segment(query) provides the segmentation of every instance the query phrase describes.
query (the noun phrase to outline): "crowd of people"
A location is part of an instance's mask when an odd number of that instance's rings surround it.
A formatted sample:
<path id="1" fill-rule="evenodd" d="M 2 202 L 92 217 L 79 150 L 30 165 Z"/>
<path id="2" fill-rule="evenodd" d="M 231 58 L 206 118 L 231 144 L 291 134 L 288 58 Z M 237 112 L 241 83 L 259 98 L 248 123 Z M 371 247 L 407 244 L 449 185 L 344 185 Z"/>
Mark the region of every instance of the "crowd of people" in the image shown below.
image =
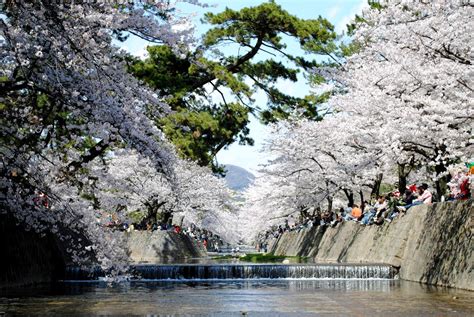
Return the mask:
<path id="1" fill-rule="evenodd" d="M 199 228 L 193 224 L 192 224 L 183 230 L 183 234 L 188 236 L 199 245 L 202 245 L 203 248 L 208 251 L 219 252 L 224 243 L 220 236 L 216 234 L 209 230 L 205 229 Z"/>
<path id="2" fill-rule="evenodd" d="M 363 226 L 378 225 L 385 223 L 390 223 L 395 219 L 399 217 L 403 217 L 413 206 L 425 204 L 431 205 L 435 200 L 427 182 L 418 185 L 414 184 L 407 186 L 404 194 L 396 191 L 380 195 L 372 201 L 364 201 L 360 204 L 350 204 L 346 207 L 341 207 L 336 211 L 330 210 L 322 212 L 317 212 L 312 216 L 300 217 L 297 222 L 292 214 L 280 225 L 271 228 L 258 236 L 257 243 L 257 249 L 266 252 L 266 242 L 271 238 L 277 238 L 285 232 L 295 231 L 299 231 L 317 226 L 326 226 L 335 227 L 340 223 L 346 221 L 353 221 Z M 455 169 L 451 170 L 451 181 L 447 184 L 449 191 L 438 200 L 444 201 L 467 200 L 474 196 L 474 164 L 468 165 L 469 170 L 467 173 L 461 169 Z"/>
<path id="3" fill-rule="evenodd" d="M 158 231 L 165 231 L 188 236 L 200 248 L 210 251 L 218 252 L 224 243 L 220 236 L 209 230 L 200 228 L 194 224 L 184 227 L 172 223 L 172 219 L 170 219 L 166 222 L 153 222 L 149 221 L 145 222 L 134 222 L 129 224 L 128 222 L 120 220 L 116 213 L 107 213 L 105 216 L 101 215 L 97 217 L 99 225 L 111 229 L 129 233 L 135 231 L 147 231 L 151 232 Z"/>
<path id="4" fill-rule="evenodd" d="M 130 222 L 119 217 L 117 212 L 108 213 L 108 212 L 97 210 L 96 215 L 97 225 L 116 231 L 120 231 L 129 233 L 133 231 L 148 231 L 152 232 L 157 231 L 163 231 L 174 232 L 177 234 L 184 234 L 191 238 L 198 246 L 203 248 L 208 251 L 219 252 L 224 243 L 220 236 L 206 229 L 198 228 L 194 223 L 185 228 L 172 223 L 172 217 L 165 222 L 155 221 Z M 49 197 L 44 192 L 37 192 L 33 199 L 35 206 L 43 208 L 50 209 Z"/>

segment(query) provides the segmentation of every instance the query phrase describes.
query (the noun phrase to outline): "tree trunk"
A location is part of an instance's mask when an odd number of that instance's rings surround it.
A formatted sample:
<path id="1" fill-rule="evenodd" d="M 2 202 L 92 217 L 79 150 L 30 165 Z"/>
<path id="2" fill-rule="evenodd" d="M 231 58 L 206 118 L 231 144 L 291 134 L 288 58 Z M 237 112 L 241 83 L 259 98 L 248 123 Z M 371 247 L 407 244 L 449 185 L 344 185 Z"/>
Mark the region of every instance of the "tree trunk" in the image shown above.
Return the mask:
<path id="1" fill-rule="evenodd" d="M 163 216 L 163 223 L 166 224 L 172 225 L 172 219 L 173 213 L 171 211 L 167 211 L 162 214 Z"/>
<path id="2" fill-rule="evenodd" d="M 347 198 L 348 202 L 348 206 L 352 207 L 354 204 L 354 196 L 352 191 L 348 189 L 343 189 L 344 192 Z"/>
<path id="3" fill-rule="evenodd" d="M 442 163 L 439 164 L 435 166 L 435 170 L 437 178 L 437 180 L 435 183 L 437 198 L 438 201 L 440 201 L 442 196 L 446 193 L 447 189 L 447 185 L 448 179 L 446 175 L 440 178 L 438 178 L 439 175 L 445 173 L 446 171 L 446 165 Z M 444 156 L 447 152 L 446 145 L 442 144 L 436 148 L 436 156 L 444 154 Z"/>
<path id="4" fill-rule="evenodd" d="M 308 209 L 309 211 L 309 207 L 301 206 L 300 209 L 300 215 L 303 219 L 309 216 Z"/>
<path id="5" fill-rule="evenodd" d="M 330 196 L 327 197 L 328 207 L 328 211 L 331 212 L 333 207 L 333 198 Z"/>
<path id="6" fill-rule="evenodd" d="M 437 201 L 441 201 L 441 197 L 447 192 L 448 185 L 447 187 L 448 179 L 448 178 L 446 175 L 442 177 L 437 179 L 435 183 L 436 191 Z M 436 175 L 440 175 L 440 174 L 445 172 L 446 170 L 445 166 L 443 165 L 438 165 L 436 166 L 435 167 Z"/>
<path id="7" fill-rule="evenodd" d="M 376 178 L 373 185 L 371 193 L 371 197 L 375 197 L 376 198 L 379 196 L 380 192 L 380 188 L 382 181 L 383 177 L 383 173 L 379 173 Z"/>
<path id="8" fill-rule="evenodd" d="M 147 208 L 147 215 L 142 221 L 143 224 L 146 224 L 148 222 L 155 223 L 157 219 L 158 210 L 164 205 L 167 203 L 165 201 L 159 202 L 155 200 L 150 201 L 152 202 L 146 202 L 144 203 Z"/>
<path id="9" fill-rule="evenodd" d="M 364 196 L 362 191 L 361 189 L 359 193 L 360 197 L 361 205 L 361 209 L 364 210 L 365 208 Z"/>
<path id="10" fill-rule="evenodd" d="M 402 194 L 405 192 L 407 184 L 407 179 L 409 172 L 407 172 L 406 168 L 406 164 L 398 164 L 398 191 Z"/>

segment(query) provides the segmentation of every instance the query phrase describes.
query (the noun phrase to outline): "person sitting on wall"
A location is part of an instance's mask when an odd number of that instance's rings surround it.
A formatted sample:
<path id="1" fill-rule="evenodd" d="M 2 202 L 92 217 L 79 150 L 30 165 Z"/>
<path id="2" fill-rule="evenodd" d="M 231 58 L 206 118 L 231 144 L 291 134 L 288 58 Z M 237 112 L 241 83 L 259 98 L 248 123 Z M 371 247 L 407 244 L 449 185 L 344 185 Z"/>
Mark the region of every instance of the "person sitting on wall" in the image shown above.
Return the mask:
<path id="1" fill-rule="evenodd" d="M 414 194 L 411 189 L 408 186 L 404 194 L 403 198 L 401 202 L 404 206 L 411 205 L 416 198 Z M 385 216 L 385 221 L 390 222 L 400 214 L 398 208 L 392 208 Z"/>
<path id="2" fill-rule="evenodd" d="M 343 217 L 346 218 L 346 216 L 351 214 L 353 206 L 352 204 L 348 204 L 347 207 L 344 208 Z"/>
<path id="3" fill-rule="evenodd" d="M 322 214 L 320 224 L 322 226 L 329 225 L 332 220 L 332 216 L 330 211 L 326 211 Z"/>
<path id="4" fill-rule="evenodd" d="M 387 203 L 386 197 L 381 195 L 382 196 L 379 196 L 377 201 L 375 205 L 371 208 L 369 209 L 367 213 L 365 213 L 361 221 L 361 225 L 366 225 L 370 224 L 371 220 L 378 215 L 379 215 L 386 210 L 388 206 L 388 201 Z"/>
<path id="5" fill-rule="evenodd" d="M 360 207 L 363 213 L 365 213 L 367 208 L 369 208 L 369 210 L 372 206 L 372 201 L 368 202 L 370 201 L 364 200 Z"/>
<path id="6" fill-rule="evenodd" d="M 333 212 L 333 215 L 331 223 L 330 222 L 331 227 L 336 227 L 338 223 L 343 221 L 343 218 L 341 214 L 337 212 Z"/>
<path id="7" fill-rule="evenodd" d="M 466 163 L 466 167 L 468 168 L 468 172 L 467 174 L 469 179 L 470 187 L 470 195 L 472 199 L 474 196 L 474 159 L 472 159 L 468 162 L 470 163 Z"/>
<path id="8" fill-rule="evenodd" d="M 407 188 L 408 189 L 414 194 L 418 193 L 417 192 L 417 185 L 415 184 L 411 184 L 413 185 L 408 185 Z"/>
<path id="9" fill-rule="evenodd" d="M 431 204 L 432 202 L 432 195 L 430 191 L 428 189 L 428 185 L 424 182 L 422 185 L 418 187 L 418 191 L 419 197 L 412 202 L 412 203 L 405 206 L 397 206 L 398 210 L 403 212 L 416 205 L 427 204 Z"/>
<path id="10" fill-rule="evenodd" d="M 345 220 L 347 221 L 352 220 L 356 221 L 360 219 L 362 215 L 362 211 L 359 207 L 359 206 L 355 204 L 354 203 L 350 214 L 347 214 Z"/>
<path id="11" fill-rule="evenodd" d="M 467 176 L 461 183 L 460 186 L 460 194 L 454 199 L 461 200 L 466 200 L 470 198 L 471 197 L 469 179 Z"/>
<path id="12" fill-rule="evenodd" d="M 294 219 L 293 215 L 290 215 L 288 220 L 289 230 L 291 231 L 295 229 L 296 223 L 295 219 Z"/>
<path id="13" fill-rule="evenodd" d="M 447 200 L 464 200 L 469 199 L 471 195 L 469 187 L 469 173 L 464 173 L 462 169 L 458 168 L 450 171 L 451 175 L 451 181 L 447 184 L 450 190 L 450 192 Z"/>

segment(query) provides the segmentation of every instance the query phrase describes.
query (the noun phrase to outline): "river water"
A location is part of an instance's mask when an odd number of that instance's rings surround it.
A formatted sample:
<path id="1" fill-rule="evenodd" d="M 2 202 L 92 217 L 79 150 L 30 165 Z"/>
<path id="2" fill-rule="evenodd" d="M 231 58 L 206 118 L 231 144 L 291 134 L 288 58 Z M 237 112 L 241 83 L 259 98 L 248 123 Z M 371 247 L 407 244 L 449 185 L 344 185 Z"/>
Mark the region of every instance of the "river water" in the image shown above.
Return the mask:
<path id="1" fill-rule="evenodd" d="M 396 280 L 352 279 L 269 279 L 265 280 L 179 281 L 157 282 L 124 282 L 110 285 L 104 282 L 65 282 L 48 286 L 0 291 L 0 315 L 11 316 L 15 315 L 68 316 L 122 316 L 126 315 L 149 316 L 385 316 L 474 316 L 474 292 L 424 286 L 415 283 Z"/>

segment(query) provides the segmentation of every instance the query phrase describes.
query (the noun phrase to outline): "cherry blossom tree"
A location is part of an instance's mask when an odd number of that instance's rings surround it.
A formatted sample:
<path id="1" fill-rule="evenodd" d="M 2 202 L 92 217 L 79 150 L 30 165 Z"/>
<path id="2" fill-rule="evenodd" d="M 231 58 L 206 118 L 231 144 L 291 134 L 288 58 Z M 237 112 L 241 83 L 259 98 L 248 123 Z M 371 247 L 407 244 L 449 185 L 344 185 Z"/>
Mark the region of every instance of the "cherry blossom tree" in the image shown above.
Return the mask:
<path id="1" fill-rule="evenodd" d="M 383 1 L 367 10 L 359 18 L 352 36 L 358 50 L 347 59 L 340 69 L 314 71 L 329 78 L 335 89 L 327 105 L 333 112 L 320 122 L 297 120 L 281 123 L 275 130 L 266 150 L 273 159 L 262 171 L 261 179 L 248 192 L 249 209 L 257 208 L 258 221 L 262 222 L 296 212 L 311 205 L 320 204 L 325 198 L 328 206 L 339 193 L 344 192 L 348 199 L 368 186 L 376 193 L 384 176 L 390 182 L 398 176 L 398 185 L 401 190 L 405 188 L 410 172 L 420 181 L 430 181 L 436 184 L 438 196 L 444 194 L 443 185 L 449 166 L 469 160 L 474 154 L 473 55 L 474 38 L 472 34 L 474 6 L 466 1 L 397 1 Z"/>
<path id="2" fill-rule="evenodd" d="M 341 111 L 372 120 L 364 127 L 377 136 L 374 143 L 384 151 L 383 162 L 392 166 L 394 159 L 401 167 L 415 163 L 428 167 L 429 178 L 436 182 L 439 195 L 443 193 L 440 179 L 447 175 L 447 166 L 454 163 L 467 160 L 473 153 L 474 108 L 472 103 L 473 91 L 472 69 L 473 57 L 472 48 L 474 41 L 471 30 L 474 25 L 472 18 L 474 7 L 467 1 L 454 1 L 447 3 L 443 1 L 417 2 L 405 1 L 382 1 L 380 9 L 367 10 L 364 15 L 354 34 L 354 40 L 362 44 L 363 49 L 349 58 L 348 62 L 336 78 L 348 92 L 333 99 L 331 104 Z"/>
<path id="3" fill-rule="evenodd" d="M 207 167 L 202 167 L 191 161 L 181 160 L 177 165 L 176 178 L 177 185 L 174 190 L 176 205 L 174 209 L 174 214 L 184 217 L 184 223 L 188 224 L 193 223 L 199 227 L 206 228 L 219 235 L 229 242 L 237 240 L 234 233 L 236 220 L 236 209 L 232 194 L 223 178 L 212 174 L 212 171 Z"/>
<path id="4" fill-rule="evenodd" d="M 373 153 L 361 148 L 363 143 L 362 135 L 356 138 L 354 129 L 350 129 L 351 118 L 346 115 L 339 114 L 327 117 L 323 121 L 317 122 L 306 120 L 299 120 L 280 123 L 274 126 L 272 137 L 266 145 L 266 151 L 272 159 L 269 164 L 260 171 L 261 175 L 256 181 L 254 186 L 248 189 L 246 196 L 245 213 L 252 213 L 256 215 L 254 220 L 264 226 L 271 224 L 279 224 L 290 215 L 298 216 L 306 216 L 318 209 L 332 209 L 334 201 L 340 202 L 342 197 L 347 197 L 351 205 L 354 201 L 353 192 L 367 191 L 364 185 L 373 183 L 377 174 L 377 153 Z"/>
<path id="5" fill-rule="evenodd" d="M 223 179 L 214 175 L 208 167 L 202 167 L 191 161 L 176 159 L 173 165 L 173 179 L 155 169 L 152 162 L 149 158 L 140 157 L 136 151 L 121 150 L 114 152 L 113 157 L 107 158 L 105 162 L 97 161 L 91 163 L 91 174 L 94 178 L 84 192 L 95 199 L 91 204 L 97 208 L 117 213 L 117 216 L 129 222 L 130 212 L 139 213 L 144 222 L 156 222 L 158 215 L 164 223 L 174 216 L 181 217 L 186 225 L 193 223 L 200 227 L 206 228 L 225 237 L 232 231 L 232 220 L 236 210 L 232 203 L 231 194 Z"/>
<path id="6" fill-rule="evenodd" d="M 2 114 L 0 129 L 0 181 L 2 210 L 11 212 L 21 221 L 38 231 L 52 231 L 68 241 L 75 260 L 87 260 L 90 256 L 98 258 L 104 266 L 111 266 L 115 257 L 119 260 L 125 256 L 112 233 L 99 229 L 95 222 L 94 210 L 87 199 L 83 198 L 85 187 L 93 176 L 88 172 L 88 164 L 105 157 L 116 148 L 133 148 L 141 157 L 148 158 L 156 171 L 174 181 L 175 152 L 147 116 L 150 112 L 157 116 L 167 112 L 168 107 L 158 99 L 156 94 L 126 72 L 124 53 L 113 43 L 131 34 L 156 43 L 166 43 L 176 48 L 185 46 L 191 39 L 190 30 L 179 26 L 188 24 L 187 18 L 178 18 L 171 14 L 173 8 L 168 1 L 114 3 L 103 1 L 89 1 L 78 4 L 72 1 L 8 1 L 1 5 L 0 62 L 0 109 Z M 39 195 L 46 197 L 47 203 L 37 204 Z M 97 244 L 93 253 L 90 245 L 85 249 L 87 243 Z"/>

